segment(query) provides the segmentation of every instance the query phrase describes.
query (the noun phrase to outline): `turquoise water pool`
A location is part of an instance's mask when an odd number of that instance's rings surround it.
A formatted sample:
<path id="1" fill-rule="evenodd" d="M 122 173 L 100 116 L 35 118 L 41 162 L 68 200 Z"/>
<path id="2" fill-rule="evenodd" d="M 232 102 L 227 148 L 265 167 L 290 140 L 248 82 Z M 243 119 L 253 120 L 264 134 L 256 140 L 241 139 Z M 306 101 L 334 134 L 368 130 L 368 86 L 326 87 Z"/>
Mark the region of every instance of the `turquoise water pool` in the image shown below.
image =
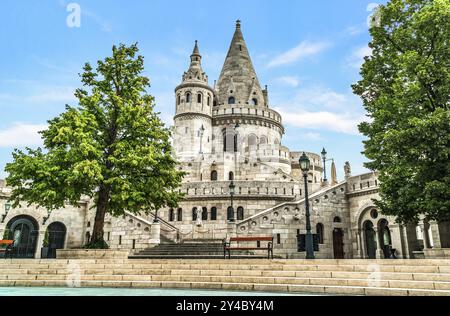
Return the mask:
<path id="1" fill-rule="evenodd" d="M 62 288 L 40 287 L 7 287 L 5 288 L 0 288 L 0 296 L 293 296 L 293 294 L 278 293 L 258 292 L 224 291 L 184 289 L 135 289 L 113 288 Z M 311 295 L 299 294 L 294 294 L 298 296 L 309 296 Z"/>

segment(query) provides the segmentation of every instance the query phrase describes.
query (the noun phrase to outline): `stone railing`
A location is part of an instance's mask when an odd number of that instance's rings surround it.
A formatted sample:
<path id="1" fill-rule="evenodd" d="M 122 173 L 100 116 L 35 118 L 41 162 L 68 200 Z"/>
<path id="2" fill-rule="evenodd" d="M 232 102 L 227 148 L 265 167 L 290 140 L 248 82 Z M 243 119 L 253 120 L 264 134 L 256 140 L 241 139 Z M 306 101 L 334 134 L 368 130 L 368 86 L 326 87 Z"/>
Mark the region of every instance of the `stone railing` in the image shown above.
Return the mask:
<path id="1" fill-rule="evenodd" d="M 376 172 L 370 172 L 372 173 L 368 173 L 357 176 L 351 177 L 347 180 L 348 190 L 350 194 L 358 192 L 363 192 L 369 190 L 375 190 L 379 188 L 378 173 Z"/>
<path id="2" fill-rule="evenodd" d="M 222 107 L 218 109 L 213 109 L 212 113 L 214 117 L 234 115 L 245 115 L 258 116 L 262 118 L 266 118 L 274 121 L 282 125 L 282 118 L 280 114 L 275 111 L 271 109 L 266 108 L 262 109 L 263 108 L 249 107 Z"/>
<path id="3" fill-rule="evenodd" d="M 302 194 L 302 192 L 299 188 L 299 184 L 295 182 L 278 182 L 256 181 L 234 181 L 235 187 L 235 197 L 239 198 L 239 196 L 254 196 L 261 197 L 265 195 L 270 196 L 293 198 Z M 230 181 L 217 181 L 211 182 L 192 182 L 183 184 L 180 192 L 187 194 L 186 198 L 199 197 L 206 197 L 210 196 L 215 197 L 229 197 L 230 193 L 229 189 Z"/>
<path id="4" fill-rule="evenodd" d="M 291 202 L 282 203 L 258 213 L 237 224 L 237 232 L 241 234 L 245 234 L 255 226 L 262 228 L 273 228 L 272 223 L 280 221 L 282 217 L 287 215 L 297 220 L 304 218 L 305 212 L 305 198 L 302 199 Z M 315 206 L 319 204 L 323 201 L 329 200 L 332 195 L 345 192 L 345 187 L 346 183 L 343 182 L 334 186 L 328 187 L 309 195 L 310 207 L 311 216 L 319 212 L 319 211 Z"/>

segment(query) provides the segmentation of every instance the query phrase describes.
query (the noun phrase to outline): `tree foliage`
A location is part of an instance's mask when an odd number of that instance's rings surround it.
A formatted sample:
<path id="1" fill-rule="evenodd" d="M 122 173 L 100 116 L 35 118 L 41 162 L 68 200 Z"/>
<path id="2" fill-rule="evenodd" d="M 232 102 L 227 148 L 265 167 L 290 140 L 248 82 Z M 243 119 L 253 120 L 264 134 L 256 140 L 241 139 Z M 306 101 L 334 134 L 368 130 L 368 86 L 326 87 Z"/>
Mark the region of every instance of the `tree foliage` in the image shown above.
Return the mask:
<path id="1" fill-rule="evenodd" d="M 381 201 L 376 202 L 384 214 L 397 216 L 399 223 L 417 221 L 422 214 L 432 220 L 445 221 L 450 219 L 450 108 L 449 104 L 450 86 L 449 76 L 450 64 L 449 40 L 450 36 L 450 2 L 446 0 L 391 0 L 388 4 L 380 7 L 378 11 L 379 24 L 370 29 L 372 40 L 369 45 L 372 50 L 372 56 L 367 57 L 361 71 L 362 79 L 353 86 L 354 93 L 360 96 L 368 113 L 369 120 L 359 126 L 360 132 L 367 137 L 364 153 L 371 161 L 365 165 L 370 169 L 379 171 L 381 183 L 380 188 Z"/>
<path id="2" fill-rule="evenodd" d="M 174 159 L 170 141 L 171 131 L 163 123 L 154 111 L 154 98 L 145 91 L 149 86 L 149 79 L 141 75 L 144 68 L 144 58 L 137 55 L 138 49 L 136 44 L 129 47 L 122 45 L 113 47 L 112 56 L 98 62 L 95 71 L 88 62 L 84 67 L 84 72 L 80 75 L 83 88 L 76 90 L 75 94 L 79 103 L 77 107 L 67 106 L 65 112 L 48 122 L 48 128 L 41 132 L 45 150 L 39 148 L 35 150 L 27 148 L 26 152 L 15 150 L 12 163 L 7 164 L 6 170 L 9 174 L 6 180 L 8 185 L 13 188 L 11 199 L 15 208 L 23 201 L 51 210 L 64 207 L 67 203 L 77 206 L 81 198 L 85 196 L 90 198 L 95 202 L 96 215 L 91 244 L 101 244 L 103 240 L 103 225 L 106 212 L 116 217 L 124 214 L 125 210 L 134 213 L 146 213 L 166 206 L 175 207 L 182 196 L 177 189 L 180 185 L 184 174 L 176 169 L 177 163 Z"/>

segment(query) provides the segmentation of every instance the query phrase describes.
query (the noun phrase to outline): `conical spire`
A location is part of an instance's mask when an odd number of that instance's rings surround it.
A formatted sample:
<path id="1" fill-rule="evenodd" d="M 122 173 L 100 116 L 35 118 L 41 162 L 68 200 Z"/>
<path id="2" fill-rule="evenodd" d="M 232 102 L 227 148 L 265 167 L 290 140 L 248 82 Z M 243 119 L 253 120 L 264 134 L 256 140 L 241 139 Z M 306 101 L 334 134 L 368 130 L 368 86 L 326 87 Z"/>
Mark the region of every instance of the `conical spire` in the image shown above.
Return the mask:
<path id="1" fill-rule="evenodd" d="M 197 39 L 196 41 L 195 39 L 195 44 L 192 55 L 190 56 L 197 56 L 201 57 L 199 50 L 198 43 Z"/>
<path id="2" fill-rule="evenodd" d="M 188 81 L 200 81 L 207 82 L 208 78 L 202 69 L 201 64 L 202 57 L 199 51 L 198 42 L 196 39 L 194 48 L 192 53 L 190 57 L 191 61 L 188 71 L 184 73 L 183 78 L 183 82 Z"/>
<path id="3" fill-rule="evenodd" d="M 238 104 L 242 106 L 249 104 L 255 104 L 262 105 L 265 103 L 263 94 L 246 45 L 241 29 L 241 23 L 239 19 L 236 23 L 236 29 L 219 79 L 217 85 L 218 105 L 227 105 L 229 100 L 232 99 Z M 235 90 L 230 90 L 229 88 L 232 83 L 235 87 Z"/>
<path id="4" fill-rule="evenodd" d="M 331 176 L 332 180 L 331 181 L 331 185 L 336 185 L 338 182 L 337 177 L 336 166 L 334 160 L 333 160 L 331 168 Z"/>

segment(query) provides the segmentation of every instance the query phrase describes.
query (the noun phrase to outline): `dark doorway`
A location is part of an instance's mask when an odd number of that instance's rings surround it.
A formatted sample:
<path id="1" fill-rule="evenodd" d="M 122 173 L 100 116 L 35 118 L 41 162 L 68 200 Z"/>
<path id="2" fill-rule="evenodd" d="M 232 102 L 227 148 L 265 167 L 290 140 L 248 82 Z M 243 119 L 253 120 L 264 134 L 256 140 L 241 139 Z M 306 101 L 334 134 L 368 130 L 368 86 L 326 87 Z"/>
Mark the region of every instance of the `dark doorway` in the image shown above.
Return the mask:
<path id="1" fill-rule="evenodd" d="M 379 224 L 379 239 L 380 237 L 379 243 L 382 247 L 384 258 L 391 258 L 392 254 L 391 251 L 392 247 L 392 243 L 390 230 L 388 226 L 389 224 L 387 220 L 383 219 L 382 219 Z"/>
<path id="2" fill-rule="evenodd" d="M 372 221 L 368 221 L 364 223 L 364 232 L 366 251 L 366 257 L 369 259 L 376 259 L 376 251 L 377 247 L 375 237 L 375 233 Z"/>
<path id="3" fill-rule="evenodd" d="M 343 239 L 344 235 L 343 230 L 339 228 L 335 228 L 333 231 L 333 242 L 334 258 L 337 259 L 344 259 L 345 254 L 344 251 L 344 243 Z"/>
<path id="4" fill-rule="evenodd" d="M 59 249 L 64 249 L 65 240 L 66 236 L 66 229 L 65 225 L 59 222 L 54 222 L 48 226 L 48 249 L 47 258 L 56 258 L 56 250 Z"/>
<path id="5" fill-rule="evenodd" d="M 24 215 L 15 217 L 9 221 L 6 227 L 9 235 L 8 240 L 14 240 L 12 256 L 16 258 L 34 258 L 35 254 L 38 236 L 38 225 L 35 219 L 29 216 Z"/>

